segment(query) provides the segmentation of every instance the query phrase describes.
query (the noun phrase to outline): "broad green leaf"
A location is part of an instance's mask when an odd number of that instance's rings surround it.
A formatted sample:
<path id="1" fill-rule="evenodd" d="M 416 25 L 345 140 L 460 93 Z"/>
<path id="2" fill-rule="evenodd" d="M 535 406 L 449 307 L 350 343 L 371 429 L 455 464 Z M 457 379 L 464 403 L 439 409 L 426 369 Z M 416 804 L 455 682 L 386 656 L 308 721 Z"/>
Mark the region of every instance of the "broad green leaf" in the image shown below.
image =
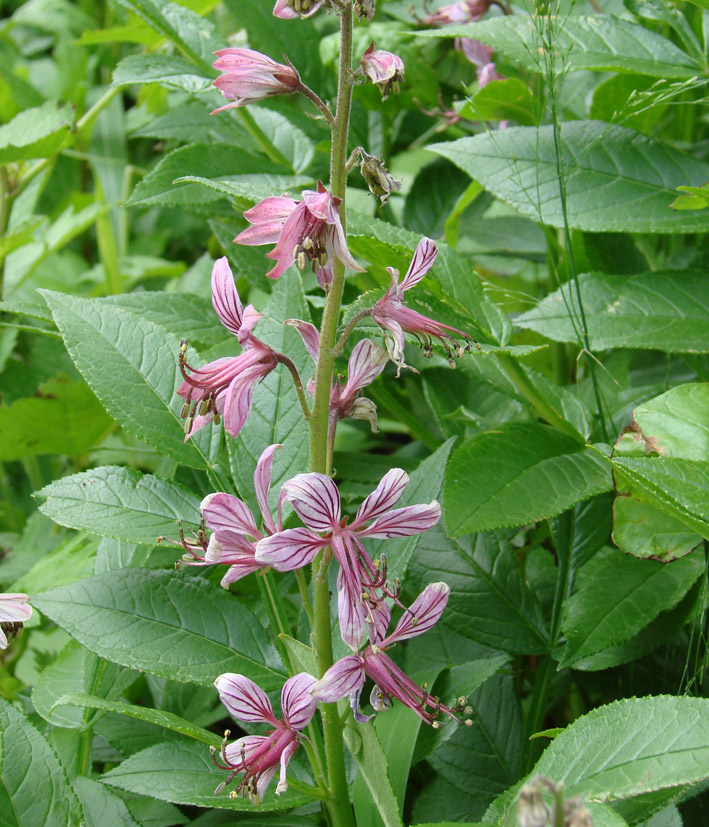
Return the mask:
<path id="1" fill-rule="evenodd" d="M 126 804 L 123 800 L 104 785 L 86 776 L 77 776 L 74 780 L 73 785 L 82 805 L 87 820 L 86 827 L 99 827 L 110 824 L 114 827 L 141 827 L 132 816 Z"/>
<path id="2" fill-rule="evenodd" d="M 512 120 L 523 126 L 535 126 L 538 120 L 539 103 L 534 98 L 527 85 L 517 78 L 508 78 L 494 81 L 482 86 L 463 107 L 460 114 L 464 117 L 474 120 L 493 121 Z"/>
<path id="3" fill-rule="evenodd" d="M 150 545 L 137 544 L 105 537 L 100 540 L 94 564 L 94 574 L 100 574 L 105 571 L 110 571 L 122 568 L 139 568 L 144 567 L 150 554 L 151 549 Z"/>
<path id="4" fill-rule="evenodd" d="M 690 78 L 702 73 L 700 64 L 664 37 L 636 23 L 610 15 L 599 14 L 592 17 L 566 16 L 558 25 L 555 47 L 560 58 L 555 63 L 558 72 L 571 68 L 604 71 L 630 72 L 664 78 Z M 539 29 L 546 26 L 543 18 L 535 19 L 525 14 L 517 14 L 510 16 L 503 16 L 464 25 L 452 25 L 437 29 L 415 33 L 424 37 L 469 37 L 477 39 L 515 60 L 531 71 L 539 71 L 543 65 L 541 56 L 545 47 Z"/>
<path id="5" fill-rule="evenodd" d="M 271 144 L 287 159 L 292 170 L 297 173 L 302 172 L 307 168 L 313 159 L 315 151 L 314 144 L 303 131 L 290 122 L 285 116 L 275 111 L 261 107 L 255 107 L 250 110 L 251 116 L 260 130 L 264 133 Z"/>
<path id="6" fill-rule="evenodd" d="M 362 725 L 352 723 L 344 729 L 344 738 L 348 749 L 355 759 L 358 769 L 368 788 L 382 823 L 387 827 L 404 827 L 399 810 L 399 804 L 393 791 L 389 777 L 389 769 L 387 759 L 377 736 L 376 730 L 371 723 Z"/>
<path id="7" fill-rule="evenodd" d="M 69 139 L 74 121 L 73 109 L 68 103 L 60 107 L 56 101 L 48 101 L 39 107 L 28 109 L 15 116 L 10 122 L 0 127 L 0 165 L 23 160 L 49 157 L 59 150 Z"/>
<path id="8" fill-rule="evenodd" d="M 678 519 L 695 532 L 709 540 L 709 522 L 707 518 L 707 503 L 709 499 L 709 464 L 705 461 L 689 460 L 667 457 L 645 458 L 632 458 L 618 457 L 611 460 L 617 487 L 628 486 L 634 491 L 639 492 L 644 500 L 670 516 Z"/>
<path id="9" fill-rule="evenodd" d="M 410 562 L 409 572 L 419 590 L 430 582 L 445 581 L 452 591 L 441 623 L 448 628 L 467 638 L 494 648 L 516 653 L 537 654 L 548 650 L 548 636 L 541 608 L 535 595 L 526 583 L 516 561 L 512 547 L 503 536 L 494 533 L 463 537 L 457 540 L 448 539 L 439 526 L 424 533 Z"/>
<path id="10" fill-rule="evenodd" d="M 183 401 L 175 392 L 181 381 L 178 365 L 180 342 L 179 336 L 138 315 L 98 299 L 84 299 L 50 291 L 42 291 L 63 336 L 68 350 L 78 369 L 107 411 L 126 430 L 179 462 L 192 467 L 204 468 L 210 466 L 210 459 L 218 450 L 219 432 L 210 433 L 208 428 L 198 433 L 185 442 L 183 422 L 179 416 Z"/>
<path id="11" fill-rule="evenodd" d="M 175 150 L 161 158 L 157 165 L 138 183 L 127 202 L 127 206 L 140 206 L 157 205 L 177 207 L 202 206 L 223 198 L 223 194 L 199 183 L 172 184 L 178 178 L 221 179 L 238 184 L 262 186 L 272 186 L 274 191 L 284 186 L 280 175 L 290 175 L 288 167 L 277 165 L 262 157 L 251 154 L 244 149 L 227 144 L 191 144 Z"/>
<path id="12" fill-rule="evenodd" d="M 35 494 L 40 510 L 59 524 L 130 542 L 154 545 L 159 536 L 175 536 L 180 519 L 187 526 L 198 526 L 200 521 L 199 499 L 185 488 L 152 475 L 143 475 L 133 469 L 111 466 L 105 466 L 53 481 Z"/>
<path id="13" fill-rule="evenodd" d="M 704 274 L 690 271 L 668 271 L 626 276 L 595 273 L 581 275 L 579 285 L 591 348 L 601 350 L 617 347 L 663 350 L 670 352 L 707 352 L 709 348 L 709 285 Z M 534 330 L 555 341 L 578 342 L 580 310 L 575 286 L 570 282 L 545 298 L 533 309 L 517 317 L 514 323 L 521 327 Z"/>
<path id="14" fill-rule="evenodd" d="M 414 179 L 406 196 L 404 208 L 404 226 L 413 231 L 432 238 L 439 238 L 443 233 L 445 223 L 467 187 L 467 182 L 463 180 L 458 169 L 447 160 L 438 158 L 421 168 Z"/>
<path id="15" fill-rule="evenodd" d="M 22 713 L 4 699 L 0 699 L 0 801 L 3 827 L 35 827 L 39 825 L 66 825 L 70 827 L 78 827 L 83 821 L 79 803 L 72 790 L 64 770 L 55 753 L 47 741 Z"/>
<path id="16" fill-rule="evenodd" d="M 512 423 L 474 436 L 463 444 L 453 455 L 446 469 L 443 497 L 444 514 L 448 532 L 455 537 L 471 532 L 524 524 L 555 516 L 578 502 L 610 489 L 612 484 L 608 462 L 598 451 L 581 445 L 573 439 L 550 427 L 536 423 Z"/>
<path id="17" fill-rule="evenodd" d="M 709 179 L 709 165 L 666 145 L 624 128 L 595 121 L 579 121 L 562 124 L 560 149 L 563 153 L 569 227 L 594 232 L 646 232 L 657 233 L 702 232 L 707 228 L 704 213 L 674 212 L 668 209 L 678 186 L 692 182 L 699 183 Z M 427 148 L 450 159 L 492 193 L 534 220 L 556 227 L 564 227 L 564 220 L 556 171 L 556 160 L 552 125 L 539 128 L 521 127 L 431 145 Z"/>
<path id="18" fill-rule="evenodd" d="M 192 723 L 171 712 L 139 706 L 121 701 L 113 701 L 81 692 L 70 692 L 57 698 L 54 709 L 65 706 L 95 709 L 125 715 L 178 733 L 206 744 L 220 748 L 222 738 L 207 730 Z"/>
<path id="19" fill-rule="evenodd" d="M 211 760 L 207 746 L 197 743 L 167 743 L 154 746 L 132 756 L 115 768 L 101 776 L 102 783 L 136 794 L 147 795 L 178 804 L 229 810 L 239 810 L 253 813 L 253 805 L 249 799 L 241 796 L 231 798 L 226 790 L 219 795 L 214 795 L 214 789 L 228 778 L 228 773 L 218 770 Z M 277 798 L 274 793 L 275 781 L 259 805 L 259 810 L 263 812 L 288 809 L 304 805 L 312 800 L 308 795 L 291 790 Z"/>
<path id="20" fill-rule="evenodd" d="M 32 593 L 69 584 L 90 576 L 93 571 L 93 563 L 99 539 L 81 532 L 68 537 L 54 549 L 39 560 L 12 585 L 15 591 Z"/>
<path id="21" fill-rule="evenodd" d="M 283 445 L 275 454 L 271 488 L 271 504 L 275 505 L 280 487 L 284 481 L 306 470 L 309 453 L 309 433 L 291 376 L 286 367 L 281 365 L 264 378 L 255 390 L 251 412 L 239 435 L 227 442 L 234 479 L 240 494 L 255 506 L 253 475 L 258 460 L 265 447 L 275 443 Z M 300 336 L 294 328 L 283 324 L 287 318 L 297 318 L 308 322 L 310 318 L 299 273 L 294 267 L 276 282 L 262 319 L 256 330 L 256 335 L 277 351 L 284 353 L 295 363 L 305 384 L 310 376 L 314 375 L 314 363 L 305 350 Z"/>
<path id="22" fill-rule="evenodd" d="M 27 242 L 32 237 L 34 233 L 46 219 L 44 216 L 31 216 L 4 233 L 0 241 L 0 261 L 7 255 Z"/>
<path id="23" fill-rule="evenodd" d="M 10 461 L 43 454 L 64 454 L 77 458 L 102 440 L 112 426 L 112 421 L 85 383 L 72 381 L 65 377 L 60 376 L 41 385 L 34 397 L 21 399 L 6 407 L 0 407 L 0 461 Z"/>
<path id="24" fill-rule="evenodd" d="M 185 58 L 175 55 L 145 54 L 127 56 L 118 64 L 113 73 L 112 85 L 118 87 L 156 82 L 169 89 L 174 89 L 193 94 L 208 91 L 214 78 L 214 73 L 201 68 Z"/>
<path id="25" fill-rule="evenodd" d="M 131 133 L 131 137 L 144 137 L 186 143 L 196 142 L 205 144 L 212 143 L 232 143 L 250 152 L 258 151 L 258 146 L 246 132 L 236 118 L 214 117 L 210 115 L 210 107 L 204 102 L 191 101 L 179 106 L 170 107 L 166 112 Z"/>
<path id="26" fill-rule="evenodd" d="M 639 560 L 618 550 L 608 548 L 596 555 L 579 573 L 577 579 L 578 591 L 564 602 L 562 629 L 567 640 L 559 668 L 571 666 L 584 658 L 630 639 L 651 622 L 659 613 L 672 609 L 685 595 L 704 570 L 704 561 L 694 554 L 675 561 L 670 565 L 652 560 Z"/>
<path id="27" fill-rule="evenodd" d="M 680 520 L 668 515 L 629 491 L 620 491 L 613 504 L 613 542 L 623 551 L 636 557 L 647 558 L 668 562 L 688 554 L 702 543 L 702 536 L 691 531 Z"/>
<path id="28" fill-rule="evenodd" d="M 312 183 L 311 179 L 303 176 L 268 174 L 270 175 L 237 175 L 209 178 L 193 175 L 181 176 L 175 179 L 173 184 L 191 184 L 198 185 L 214 193 L 219 193 L 234 199 L 237 206 L 242 209 L 270 196 L 276 191 L 287 193 L 296 191 L 305 186 Z"/>
<path id="29" fill-rule="evenodd" d="M 32 603 L 91 651 L 116 663 L 176 680 L 210 686 L 218 675 L 231 671 L 246 674 L 266 689 L 281 687 L 283 678 L 275 653 L 257 619 L 232 596 L 200 577 L 191 577 L 183 572 L 122 569 L 104 574 L 35 597 Z"/>

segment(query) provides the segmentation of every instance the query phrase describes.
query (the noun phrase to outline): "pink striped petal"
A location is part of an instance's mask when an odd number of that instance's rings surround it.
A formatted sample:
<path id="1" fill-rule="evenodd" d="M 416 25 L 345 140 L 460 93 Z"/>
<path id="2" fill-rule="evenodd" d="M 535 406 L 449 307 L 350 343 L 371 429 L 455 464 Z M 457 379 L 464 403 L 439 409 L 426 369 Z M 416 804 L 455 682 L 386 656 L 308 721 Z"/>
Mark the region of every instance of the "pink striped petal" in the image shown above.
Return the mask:
<path id="1" fill-rule="evenodd" d="M 236 582 L 252 573 L 260 570 L 265 567 L 260 564 L 253 557 L 242 560 L 231 565 L 221 579 L 220 584 L 222 588 L 227 589 L 231 583 Z"/>
<path id="2" fill-rule="evenodd" d="M 275 359 L 273 365 L 258 363 L 241 371 L 231 383 L 227 391 L 224 408 L 223 419 L 225 429 L 231 436 L 237 436 L 247 419 L 251 409 L 254 388 L 257 382 L 271 371 L 275 365 Z"/>
<path id="3" fill-rule="evenodd" d="M 226 257 L 222 257 L 216 261 L 213 267 L 211 282 L 213 307 L 225 328 L 235 335 L 237 335 L 242 322 L 243 308 L 235 286 L 233 276 Z"/>
<path id="4" fill-rule="evenodd" d="M 287 319 L 284 324 L 295 328 L 301 336 L 307 352 L 316 363 L 318 359 L 320 335 L 318 329 L 312 324 L 296 319 Z"/>
<path id="5" fill-rule="evenodd" d="M 299 202 L 285 196 L 272 196 L 261 201 L 253 207 L 244 212 L 244 216 L 251 224 L 262 224 L 277 221 L 283 226 Z"/>
<path id="6" fill-rule="evenodd" d="M 334 702 L 348 696 L 353 692 L 361 688 L 365 681 L 364 660 L 360 655 L 350 655 L 341 659 L 334 664 L 313 687 L 312 694 L 316 700 L 328 703 Z"/>
<path id="7" fill-rule="evenodd" d="M 283 720 L 291 727 L 298 730 L 303 729 L 311 720 L 316 708 L 317 702 L 310 692 L 318 680 L 308 673 L 302 672 L 288 679 L 284 684 L 281 695 L 281 706 Z"/>
<path id="8" fill-rule="evenodd" d="M 360 531 L 358 535 L 376 538 L 389 538 L 413 535 L 424 531 L 432 527 L 439 521 L 441 514 L 440 505 L 434 500 L 431 504 L 419 504 L 394 510 L 382 516 L 367 528 Z"/>
<path id="9" fill-rule="evenodd" d="M 450 592 L 449 586 L 443 582 L 437 582 L 427 586 L 414 602 L 404 613 L 400 619 L 393 633 L 382 642 L 385 645 L 417 636 L 429 630 L 437 623 L 446 607 Z"/>
<path id="10" fill-rule="evenodd" d="M 358 577 L 353 583 L 353 578 L 347 578 L 342 568 L 337 577 L 338 601 L 338 618 L 341 636 L 346 645 L 355 651 L 359 649 L 367 629 L 367 623 L 360 590 Z"/>
<path id="11" fill-rule="evenodd" d="M 286 530 L 262 539 L 256 544 L 255 553 L 255 559 L 263 565 L 269 565 L 278 571 L 290 571 L 301 567 L 311 562 L 319 552 L 329 544 L 329 540 L 324 540 L 305 527 Z"/>
<path id="12" fill-rule="evenodd" d="M 403 280 L 399 286 L 399 291 L 403 292 L 413 287 L 421 281 L 434 264 L 438 252 L 436 243 L 432 239 L 424 237 L 418 244 L 415 252 L 407 272 Z"/>
<path id="13" fill-rule="evenodd" d="M 372 611 L 373 622 L 370 621 L 370 643 L 376 643 L 382 641 L 386 636 L 391 618 L 391 608 L 385 603 L 380 601 Z"/>
<path id="14" fill-rule="evenodd" d="M 29 620 L 32 615 L 32 607 L 28 605 L 29 595 L 22 593 L 5 593 L 0 595 L 0 621 L 5 622 L 23 622 Z"/>
<path id="15" fill-rule="evenodd" d="M 269 723 L 277 727 L 278 722 L 274 715 L 270 701 L 264 691 L 256 684 L 248 678 L 242 675 L 234 673 L 226 673 L 221 675 L 215 680 L 214 684 L 218 691 L 221 701 L 233 717 L 244 722 L 257 723 Z"/>
<path id="16" fill-rule="evenodd" d="M 282 446 L 279 444 L 274 444 L 266 448 L 262 453 L 258 461 L 254 474 L 254 487 L 257 500 L 262 516 L 264 524 L 271 533 L 276 533 L 276 528 L 270 512 L 269 501 L 269 494 L 272 472 L 272 468 L 275 451 Z"/>
<path id="17" fill-rule="evenodd" d="M 261 534 L 258 530 L 251 510 L 239 499 L 232 495 L 224 493 L 216 493 L 206 496 L 200 505 L 202 515 L 208 528 L 215 532 L 227 531 L 247 535 L 254 538 L 260 538 Z"/>
<path id="18" fill-rule="evenodd" d="M 409 481 L 408 473 L 399 468 L 394 468 L 386 473 L 375 490 L 362 503 L 350 528 L 354 530 L 370 520 L 374 520 L 390 510 L 399 500 Z"/>
<path id="19" fill-rule="evenodd" d="M 294 741 L 286 746 L 280 757 L 280 768 L 279 781 L 276 787 L 275 794 L 279 796 L 283 793 L 287 791 L 288 787 L 287 780 L 287 766 L 299 745 L 297 741 Z M 263 797 L 259 792 L 259 800 L 261 801 Z M 259 784 L 257 782 L 257 794 Z"/>
<path id="20" fill-rule="evenodd" d="M 332 479 L 322 474 L 313 472 L 298 475 L 285 483 L 283 487 L 296 512 L 305 525 L 316 531 L 325 531 L 332 530 L 339 525 L 341 510 L 340 496 L 336 485 Z"/>
<path id="21" fill-rule="evenodd" d="M 353 349 L 348 362 L 348 375 L 347 382 L 342 392 L 342 397 L 354 396 L 365 387 L 373 382 L 385 368 L 388 361 L 388 354 L 384 349 L 370 340 L 364 339 L 357 343 Z"/>
<path id="22" fill-rule="evenodd" d="M 226 758 L 233 767 L 242 767 L 242 758 L 246 758 L 247 764 L 251 755 L 257 750 L 263 747 L 265 743 L 269 740 L 269 736 L 263 735 L 247 735 L 227 745 L 224 751 Z M 269 780 L 274 775 L 270 774 Z"/>

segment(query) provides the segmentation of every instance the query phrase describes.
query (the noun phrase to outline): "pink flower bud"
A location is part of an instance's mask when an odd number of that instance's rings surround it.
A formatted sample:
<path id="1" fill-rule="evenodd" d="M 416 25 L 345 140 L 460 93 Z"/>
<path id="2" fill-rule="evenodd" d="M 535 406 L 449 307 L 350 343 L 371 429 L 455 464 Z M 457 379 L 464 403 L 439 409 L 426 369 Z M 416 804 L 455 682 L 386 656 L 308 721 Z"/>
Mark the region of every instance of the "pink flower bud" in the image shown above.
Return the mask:
<path id="1" fill-rule="evenodd" d="M 374 50 L 373 42 L 362 57 L 360 66 L 363 73 L 371 82 L 379 86 L 382 96 L 382 100 L 386 100 L 391 91 L 398 93 L 399 89 L 398 83 L 403 79 L 405 69 L 403 61 L 395 54 L 381 50 Z"/>
<path id="2" fill-rule="evenodd" d="M 233 101 L 215 110 L 212 114 L 231 108 L 241 106 L 273 96 L 295 93 L 300 85 L 300 78 L 296 69 L 291 65 L 280 64 L 258 51 L 242 48 L 227 48 L 216 52 L 217 58 L 212 67 L 224 73 L 213 83 L 226 98 Z"/>

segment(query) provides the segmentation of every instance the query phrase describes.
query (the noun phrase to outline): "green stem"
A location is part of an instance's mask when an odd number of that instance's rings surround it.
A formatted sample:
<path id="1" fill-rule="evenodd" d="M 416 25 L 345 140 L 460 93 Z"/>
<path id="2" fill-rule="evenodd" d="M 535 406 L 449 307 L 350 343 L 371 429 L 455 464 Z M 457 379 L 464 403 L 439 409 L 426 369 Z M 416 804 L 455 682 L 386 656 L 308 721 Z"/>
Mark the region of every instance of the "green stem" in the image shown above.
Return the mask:
<path id="1" fill-rule="evenodd" d="M 309 594 L 308 595 L 307 584 L 303 569 L 297 569 L 295 572 L 299 590 L 303 606 L 311 626 L 312 627 L 314 623 L 313 609 Z"/>
<path id="2" fill-rule="evenodd" d="M 7 174 L 7 168 L 3 166 L 0 169 L 0 237 L 4 237 L 8 226 L 11 209 L 11 205 L 9 181 Z M 0 299 L 3 295 L 4 279 L 4 264 L 5 258 L 4 255 L 0 258 Z"/>
<path id="3" fill-rule="evenodd" d="M 335 358 L 334 349 L 344 285 L 345 267 L 341 261 L 336 260 L 333 269 L 333 279 L 329 289 L 321 325 L 319 354 L 316 371 L 316 386 L 310 424 L 310 469 L 327 475 L 331 469 L 328 463 L 328 437 L 331 382 Z M 332 130 L 330 182 L 333 195 L 341 199 L 340 216 L 344 230 L 346 221 L 344 204 L 346 183 L 347 145 L 352 94 L 352 82 L 351 77 L 353 21 L 352 3 L 348 1 L 341 7 L 340 18 L 341 43 L 335 123 Z M 321 704 L 321 710 L 330 797 L 326 804 L 332 827 L 354 827 L 345 768 L 342 730 L 336 704 Z M 321 567 L 322 552 L 313 562 L 314 633 L 318 672 L 321 677 L 333 664 L 332 628 L 330 613 L 330 593 L 326 567 Z"/>
<path id="4" fill-rule="evenodd" d="M 276 360 L 287 367 L 291 375 L 299 400 L 305 421 L 309 421 L 311 413 L 299 373 L 294 363 L 288 357 L 280 353 L 276 353 Z"/>

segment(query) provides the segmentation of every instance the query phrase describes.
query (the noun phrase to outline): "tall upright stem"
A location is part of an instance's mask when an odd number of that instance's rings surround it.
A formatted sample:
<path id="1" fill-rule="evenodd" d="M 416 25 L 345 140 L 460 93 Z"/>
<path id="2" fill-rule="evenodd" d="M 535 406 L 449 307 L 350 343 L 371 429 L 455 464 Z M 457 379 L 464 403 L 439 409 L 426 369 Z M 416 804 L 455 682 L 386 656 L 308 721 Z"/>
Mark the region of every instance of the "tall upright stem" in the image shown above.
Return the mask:
<path id="1" fill-rule="evenodd" d="M 328 432 L 331 383 L 335 358 L 334 348 L 344 286 L 345 266 L 336 258 L 333 269 L 333 279 L 329 289 L 322 320 L 314 399 L 310 423 L 310 469 L 327 475 L 331 470 L 331 459 L 328 455 Z M 345 206 L 347 147 L 352 90 L 352 49 L 353 15 L 351 2 L 347 2 L 340 15 L 341 37 L 337 103 L 332 135 L 330 181 L 332 194 L 341 199 L 340 216 L 344 228 L 346 223 Z M 326 804 L 333 827 L 355 827 L 350 803 L 345 769 L 342 730 L 336 704 L 321 704 L 321 709 L 330 796 Z M 322 676 L 333 664 L 332 628 L 330 612 L 330 594 L 326 567 L 321 567 L 322 552 L 313 562 L 314 633 L 319 675 Z"/>

